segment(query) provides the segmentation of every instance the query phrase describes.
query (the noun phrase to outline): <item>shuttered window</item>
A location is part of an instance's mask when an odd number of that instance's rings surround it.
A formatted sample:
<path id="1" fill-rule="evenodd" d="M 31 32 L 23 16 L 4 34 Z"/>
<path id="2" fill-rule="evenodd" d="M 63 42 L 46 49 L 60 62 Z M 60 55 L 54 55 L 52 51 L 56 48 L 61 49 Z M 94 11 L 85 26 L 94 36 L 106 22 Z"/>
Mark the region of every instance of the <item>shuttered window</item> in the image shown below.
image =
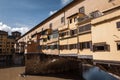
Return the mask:
<path id="1" fill-rule="evenodd" d="M 97 43 L 93 45 L 93 51 L 110 51 L 110 45 L 109 45 L 105 43 Z"/>

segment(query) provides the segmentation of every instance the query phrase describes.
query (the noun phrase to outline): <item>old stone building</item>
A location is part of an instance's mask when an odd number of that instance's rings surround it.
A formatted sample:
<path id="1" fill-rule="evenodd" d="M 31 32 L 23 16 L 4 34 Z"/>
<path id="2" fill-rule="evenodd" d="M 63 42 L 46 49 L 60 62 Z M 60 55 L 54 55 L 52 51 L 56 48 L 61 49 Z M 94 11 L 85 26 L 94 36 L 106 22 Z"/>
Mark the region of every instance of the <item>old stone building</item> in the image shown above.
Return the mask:
<path id="1" fill-rule="evenodd" d="M 15 34 L 9 35 L 8 32 L 4 31 L 0 31 L 0 63 L 3 65 L 8 65 L 13 63 L 13 55 L 15 54 L 15 50 L 14 45 L 16 42 L 16 38 L 18 38 L 18 36 L 13 35 Z M 14 33 L 14 32 L 13 31 L 13 33 Z M 16 33 L 16 32 L 15 31 L 15 33 Z M 20 36 L 20 35 L 19 34 L 19 36 Z"/>
<path id="2" fill-rule="evenodd" d="M 55 56 L 55 55 L 59 56 L 76 57 L 81 60 L 86 60 L 91 63 L 91 62 L 97 65 L 102 64 L 108 67 L 109 69 L 109 66 L 116 66 L 114 65 L 120 66 L 120 29 L 120 1 L 118 0 L 74 0 L 72 2 L 56 12 L 56 13 L 52 15 L 26 33 L 19 39 L 18 38 L 18 43 L 24 43 L 24 52 L 26 55 L 26 63 L 27 61 L 30 63 L 29 61 L 33 59 L 39 62 L 39 54 L 43 54 Z M 115 68 L 117 69 L 119 73 L 120 72 L 119 68 Z M 23 47 L 19 47 L 21 51 L 21 49 Z M 26 67 L 30 67 L 28 66 L 26 65 Z M 37 56 L 35 55 L 38 54 Z"/>

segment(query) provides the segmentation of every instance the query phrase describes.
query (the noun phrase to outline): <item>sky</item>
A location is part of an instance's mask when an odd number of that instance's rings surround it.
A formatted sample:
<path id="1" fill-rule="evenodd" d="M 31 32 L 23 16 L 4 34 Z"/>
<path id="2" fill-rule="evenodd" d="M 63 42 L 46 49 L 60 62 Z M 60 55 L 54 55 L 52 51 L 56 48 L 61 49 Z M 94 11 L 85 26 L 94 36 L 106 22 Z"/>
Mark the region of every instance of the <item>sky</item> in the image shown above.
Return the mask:
<path id="1" fill-rule="evenodd" d="M 53 14 L 60 9 L 72 1 L 73 0 L 0 0 L 0 30 L 3 30 L 9 32 L 9 34 L 13 31 L 19 31 L 23 34 L 30 30 L 32 28 L 36 25 L 38 24 L 48 17 Z"/>

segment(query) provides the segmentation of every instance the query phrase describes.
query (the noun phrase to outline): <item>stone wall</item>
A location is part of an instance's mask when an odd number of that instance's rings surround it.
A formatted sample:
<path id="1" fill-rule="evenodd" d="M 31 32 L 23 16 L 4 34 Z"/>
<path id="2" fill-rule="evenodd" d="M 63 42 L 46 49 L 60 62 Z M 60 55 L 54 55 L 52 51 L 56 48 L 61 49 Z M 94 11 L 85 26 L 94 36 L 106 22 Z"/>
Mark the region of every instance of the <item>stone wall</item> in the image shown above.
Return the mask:
<path id="1" fill-rule="evenodd" d="M 47 55 L 33 54 L 28 54 L 26 55 L 25 64 L 26 69 L 25 67 L 25 73 L 28 74 L 47 74 L 56 73 L 69 72 L 69 71 L 73 73 L 76 73 L 80 71 L 79 68 L 79 61 L 75 60 L 77 59 L 64 57 L 53 56 Z"/>

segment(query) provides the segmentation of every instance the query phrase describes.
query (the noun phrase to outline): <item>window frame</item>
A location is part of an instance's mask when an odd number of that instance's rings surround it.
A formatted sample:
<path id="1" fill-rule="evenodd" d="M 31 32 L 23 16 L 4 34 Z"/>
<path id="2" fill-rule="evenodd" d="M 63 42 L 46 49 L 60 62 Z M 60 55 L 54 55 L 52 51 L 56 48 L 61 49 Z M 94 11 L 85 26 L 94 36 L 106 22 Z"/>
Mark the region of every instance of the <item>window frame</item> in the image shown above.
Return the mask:
<path id="1" fill-rule="evenodd" d="M 110 51 L 110 44 L 109 46 L 106 42 L 103 42 L 99 43 L 94 43 L 93 47 L 93 51 L 96 52 L 105 51 L 103 52 L 107 51 Z M 103 46 L 105 48 L 102 50 L 98 49 L 98 47 L 100 47 Z"/>
<path id="2" fill-rule="evenodd" d="M 75 30 L 70 30 L 70 35 L 73 36 L 77 34 L 77 29 L 73 29 Z"/>
<path id="3" fill-rule="evenodd" d="M 119 30 L 120 28 L 120 21 L 116 22 L 116 26 Z"/>
<path id="4" fill-rule="evenodd" d="M 120 41 L 118 41 L 117 43 L 116 41 L 117 49 L 119 52 L 120 50 Z"/>
<path id="5" fill-rule="evenodd" d="M 72 19 L 69 19 L 69 23 L 72 24 Z"/>
<path id="6" fill-rule="evenodd" d="M 79 13 L 83 13 L 84 15 L 85 11 L 85 7 L 83 6 L 79 8 Z"/>
<path id="7" fill-rule="evenodd" d="M 88 41 L 84 42 L 79 42 L 79 48 L 80 50 L 87 49 L 91 49 L 92 45 L 92 41 Z"/>
<path id="8" fill-rule="evenodd" d="M 50 30 L 51 29 L 52 29 L 53 24 L 51 22 L 49 25 Z"/>
<path id="9" fill-rule="evenodd" d="M 65 17 L 61 17 L 61 23 L 64 23 L 65 21 Z"/>
<path id="10" fill-rule="evenodd" d="M 74 17 L 74 22 L 77 22 L 78 20 L 78 18 L 76 17 Z"/>

